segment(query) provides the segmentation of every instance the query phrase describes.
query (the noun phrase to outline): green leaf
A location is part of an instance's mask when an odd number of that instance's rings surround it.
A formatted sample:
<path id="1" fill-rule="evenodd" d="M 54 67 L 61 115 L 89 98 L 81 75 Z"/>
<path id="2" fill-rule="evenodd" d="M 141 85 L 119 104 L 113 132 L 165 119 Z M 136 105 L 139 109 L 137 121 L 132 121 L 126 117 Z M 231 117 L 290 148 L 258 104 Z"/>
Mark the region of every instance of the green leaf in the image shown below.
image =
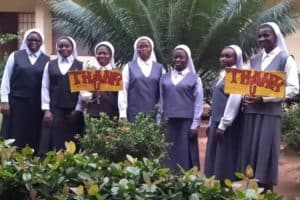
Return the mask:
<path id="1" fill-rule="evenodd" d="M 232 183 L 229 179 L 225 179 L 225 181 L 224 182 L 227 187 L 231 188 L 232 187 Z"/>
<path id="2" fill-rule="evenodd" d="M 145 172 L 142 173 L 144 181 L 144 182 L 149 185 L 151 184 L 151 179 L 149 175 L 149 173 Z"/>
<path id="3" fill-rule="evenodd" d="M 22 176 L 22 178 L 24 182 L 28 182 L 31 181 L 32 177 L 30 173 L 23 173 Z"/>
<path id="4" fill-rule="evenodd" d="M 236 171 L 235 176 L 240 179 L 244 179 L 245 177 L 245 175 L 243 173 L 237 172 Z"/>
<path id="5" fill-rule="evenodd" d="M 26 146 L 26 147 L 22 149 L 22 155 L 24 156 L 28 156 L 32 155 L 34 151 L 33 150 L 33 149 L 28 146 Z"/>

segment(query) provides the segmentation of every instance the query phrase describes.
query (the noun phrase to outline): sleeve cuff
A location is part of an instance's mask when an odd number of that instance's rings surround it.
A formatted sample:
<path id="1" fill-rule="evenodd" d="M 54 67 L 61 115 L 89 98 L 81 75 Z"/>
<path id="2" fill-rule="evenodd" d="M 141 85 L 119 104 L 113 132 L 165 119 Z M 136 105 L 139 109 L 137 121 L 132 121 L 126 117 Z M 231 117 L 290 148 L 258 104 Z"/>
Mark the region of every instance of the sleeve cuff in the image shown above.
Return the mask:
<path id="1" fill-rule="evenodd" d="M 220 122 L 218 126 L 218 128 L 224 131 L 226 130 L 227 126 L 221 122 Z"/>
<path id="2" fill-rule="evenodd" d="M 120 113 L 120 118 L 127 118 L 127 111 L 125 110 L 121 110 L 119 111 Z"/>
<path id="3" fill-rule="evenodd" d="M 42 110 L 50 110 L 50 108 L 49 104 L 42 104 Z"/>
<path id="4" fill-rule="evenodd" d="M 193 122 L 191 126 L 191 129 L 195 129 L 199 128 L 200 123 L 199 122 L 201 121 L 197 120 L 193 120 Z"/>
<path id="5" fill-rule="evenodd" d="M 268 97 L 262 97 L 262 102 L 266 102 L 264 103 L 271 102 L 278 102 L 284 100 L 282 98 Z"/>
<path id="6" fill-rule="evenodd" d="M 1 98 L 1 102 L 6 103 L 8 103 L 9 102 L 8 95 L 2 95 Z"/>
<path id="7" fill-rule="evenodd" d="M 82 112 L 83 108 L 82 110 L 82 105 L 81 104 L 77 104 L 75 108 L 75 112 L 76 111 Z"/>
<path id="8" fill-rule="evenodd" d="M 86 101 L 86 102 L 91 100 L 92 98 L 92 93 L 87 91 L 84 91 L 80 92 L 81 99 L 84 101 Z"/>

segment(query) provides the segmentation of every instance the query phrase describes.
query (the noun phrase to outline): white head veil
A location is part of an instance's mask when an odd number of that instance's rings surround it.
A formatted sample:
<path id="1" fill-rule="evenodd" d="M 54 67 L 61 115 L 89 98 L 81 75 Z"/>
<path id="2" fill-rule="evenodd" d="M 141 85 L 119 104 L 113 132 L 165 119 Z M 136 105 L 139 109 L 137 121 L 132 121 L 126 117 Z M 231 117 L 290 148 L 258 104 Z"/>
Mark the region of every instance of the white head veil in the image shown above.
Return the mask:
<path id="1" fill-rule="evenodd" d="M 42 40 L 42 43 L 38 51 L 40 51 L 45 54 L 46 54 L 46 52 L 44 42 L 44 36 L 42 32 L 40 30 L 33 28 L 34 29 L 30 29 L 25 32 L 24 35 L 21 45 L 19 50 L 23 50 L 25 49 L 29 50 L 27 44 L 27 38 L 30 33 L 35 32 L 39 34 Z"/>
<path id="2" fill-rule="evenodd" d="M 182 49 L 187 53 L 188 57 L 188 61 L 187 66 L 191 72 L 196 73 L 195 69 L 191 55 L 191 51 L 189 47 L 186 45 L 182 44 L 177 46 L 173 49 L 175 50 L 178 49 Z"/>
<path id="3" fill-rule="evenodd" d="M 157 61 L 156 56 L 154 50 L 154 44 L 151 38 L 150 38 L 146 36 L 142 36 L 135 40 L 134 45 L 134 53 L 132 61 L 136 61 L 139 56 L 137 50 L 137 45 L 140 40 L 144 39 L 150 42 L 151 48 L 152 46 L 152 50 L 150 56 L 148 60 L 155 62 Z"/>
<path id="4" fill-rule="evenodd" d="M 110 64 L 112 68 L 115 68 L 115 62 L 114 58 L 115 50 L 113 46 L 110 42 L 106 41 L 103 41 L 99 43 L 95 46 L 94 53 L 95 56 L 97 52 L 96 52 L 99 46 L 103 45 L 109 48 L 111 52 L 111 57 Z"/>
<path id="5" fill-rule="evenodd" d="M 235 52 L 236 56 L 236 67 L 238 68 L 242 68 L 243 64 L 243 62 L 242 51 L 240 47 L 236 45 L 229 45 L 228 47 L 232 48 Z"/>
<path id="6" fill-rule="evenodd" d="M 56 44 L 56 48 L 58 51 L 58 44 L 60 40 L 65 38 L 66 39 L 70 40 L 73 46 L 73 50 L 71 55 L 72 55 L 74 59 L 77 59 L 78 56 L 76 43 L 74 39 L 72 37 L 66 36 L 62 36 L 58 38 Z M 62 57 L 58 52 L 57 50 L 57 54 L 58 58 L 62 59 Z"/>
<path id="7" fill-rule="evenodd" d="M 280 49 L 284 51 L 288 54 L 288 52 L 285 41 L 284 37 L 280 30 L 279 26 L 274 22 L 268 22 L 266 23 L 261 24 L 263 25 L 267 25 L 271 27 L 275 33 L 277 38 L 277 42 L 276 40 L 277 45 Z"/>

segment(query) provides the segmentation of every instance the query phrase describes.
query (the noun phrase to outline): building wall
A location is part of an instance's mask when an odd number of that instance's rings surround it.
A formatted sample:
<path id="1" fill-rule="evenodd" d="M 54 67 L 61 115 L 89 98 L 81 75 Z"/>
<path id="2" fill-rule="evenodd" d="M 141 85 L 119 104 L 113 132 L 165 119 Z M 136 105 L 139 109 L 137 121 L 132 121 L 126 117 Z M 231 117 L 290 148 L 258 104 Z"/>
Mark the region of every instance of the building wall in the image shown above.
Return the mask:
<path id="1" fill-rule="evenodd" d="M 298 28 L 297 32 L 292 35 L 286 37 L 286 41 L 287 47 L 289 51 L 289 53 L 293 55 L 294 56 L 297 63 L 299 73 L 300 71 L 300 40 L 300 28 Z"/>
<path id="2" fill-rule="evenodd" d="M 33 12 L 35 7 L 35 1 L 33 0 L 0 0 L 0 12 Z"/>
<path id="3" fill-rule="evenodd" d="M 0 0 L 0 12 L 4 12 L 9 13 L 9 12 L 20 13 L 35 13 L 35 27 L 43 32 L 45 36 L 45 44 L 47 53 L 49 54 L 53 53 L 52 50 L 52 30 L 51 17 L 49 11 L 49 10 L 43 0 Z"/>

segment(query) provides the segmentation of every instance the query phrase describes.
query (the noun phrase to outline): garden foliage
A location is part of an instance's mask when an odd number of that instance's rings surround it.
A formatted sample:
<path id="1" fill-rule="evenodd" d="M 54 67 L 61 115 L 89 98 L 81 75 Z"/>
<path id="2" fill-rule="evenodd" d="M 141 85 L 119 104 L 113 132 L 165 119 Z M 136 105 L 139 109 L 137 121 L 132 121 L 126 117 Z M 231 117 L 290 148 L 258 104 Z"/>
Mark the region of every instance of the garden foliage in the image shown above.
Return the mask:
<path id="1" fill-rule="evenodd" d="M 89 153 L 97 153 L 104 158 L 113 161 L 122 161 L 126 159 L 126 155 L 129 154 L 140 159 L 144 157 L 151 158 L 157 158 L 163 156 L 164 153 L 168 145 L 165 140 L 162 127 L 155 124 L 154 118 L 150 116 L 138 115 L 136 121 L 133 123 L 123 123 L 116 120 L 112 120 L 106 115 L 103 112 L 98 118 L 86 117 L 86 133 L 78 138 L 82 148 Z"/>
<path id="2" fill-rule="evenodd" d="M 135 199 L 139 200 L 146 199 L 184 200 L 187 199 L 196 200 L 200 199 L 207 200 L 225 199 L 230 200 L 260 199 L 269 200 L 276 200 L 281 198 L 272 192 L 264 195 L 259 194 L 261 191 L 256 184 L 251 184 L 247 177 L 245 189 L 237 189 L 236 184 L 229 181 L 223 186 L 213 178 L 207 179 L 199 172 L 194 169 L 184 172 L 180 175 L 172 175 L 169 169 L 161 167 L 158 159 L 147 159 L 149 158 L 138 159 L 128 156 L 126 160 L 116 163 L 104 160 L 96 153 L 75 153 L 76 149 L 75 143 L 72 142 L 66 143 L 66 151 L 50 152 L 42 159 L 34 157 L 31 149 L 27 147 L 20 151 L 8 144 L 12 141 L 0 141 L 0 199 L 29 199 L 84 200 L 100 200 Z"/>
<path id="3" fill-rule="evenodd" d="M 293 104 L 283 115 L 283 126 L 282 130 L 284 137 L 284 139 L 291 148 L 295 150 L 300 152 L 300 104 Z"/>

